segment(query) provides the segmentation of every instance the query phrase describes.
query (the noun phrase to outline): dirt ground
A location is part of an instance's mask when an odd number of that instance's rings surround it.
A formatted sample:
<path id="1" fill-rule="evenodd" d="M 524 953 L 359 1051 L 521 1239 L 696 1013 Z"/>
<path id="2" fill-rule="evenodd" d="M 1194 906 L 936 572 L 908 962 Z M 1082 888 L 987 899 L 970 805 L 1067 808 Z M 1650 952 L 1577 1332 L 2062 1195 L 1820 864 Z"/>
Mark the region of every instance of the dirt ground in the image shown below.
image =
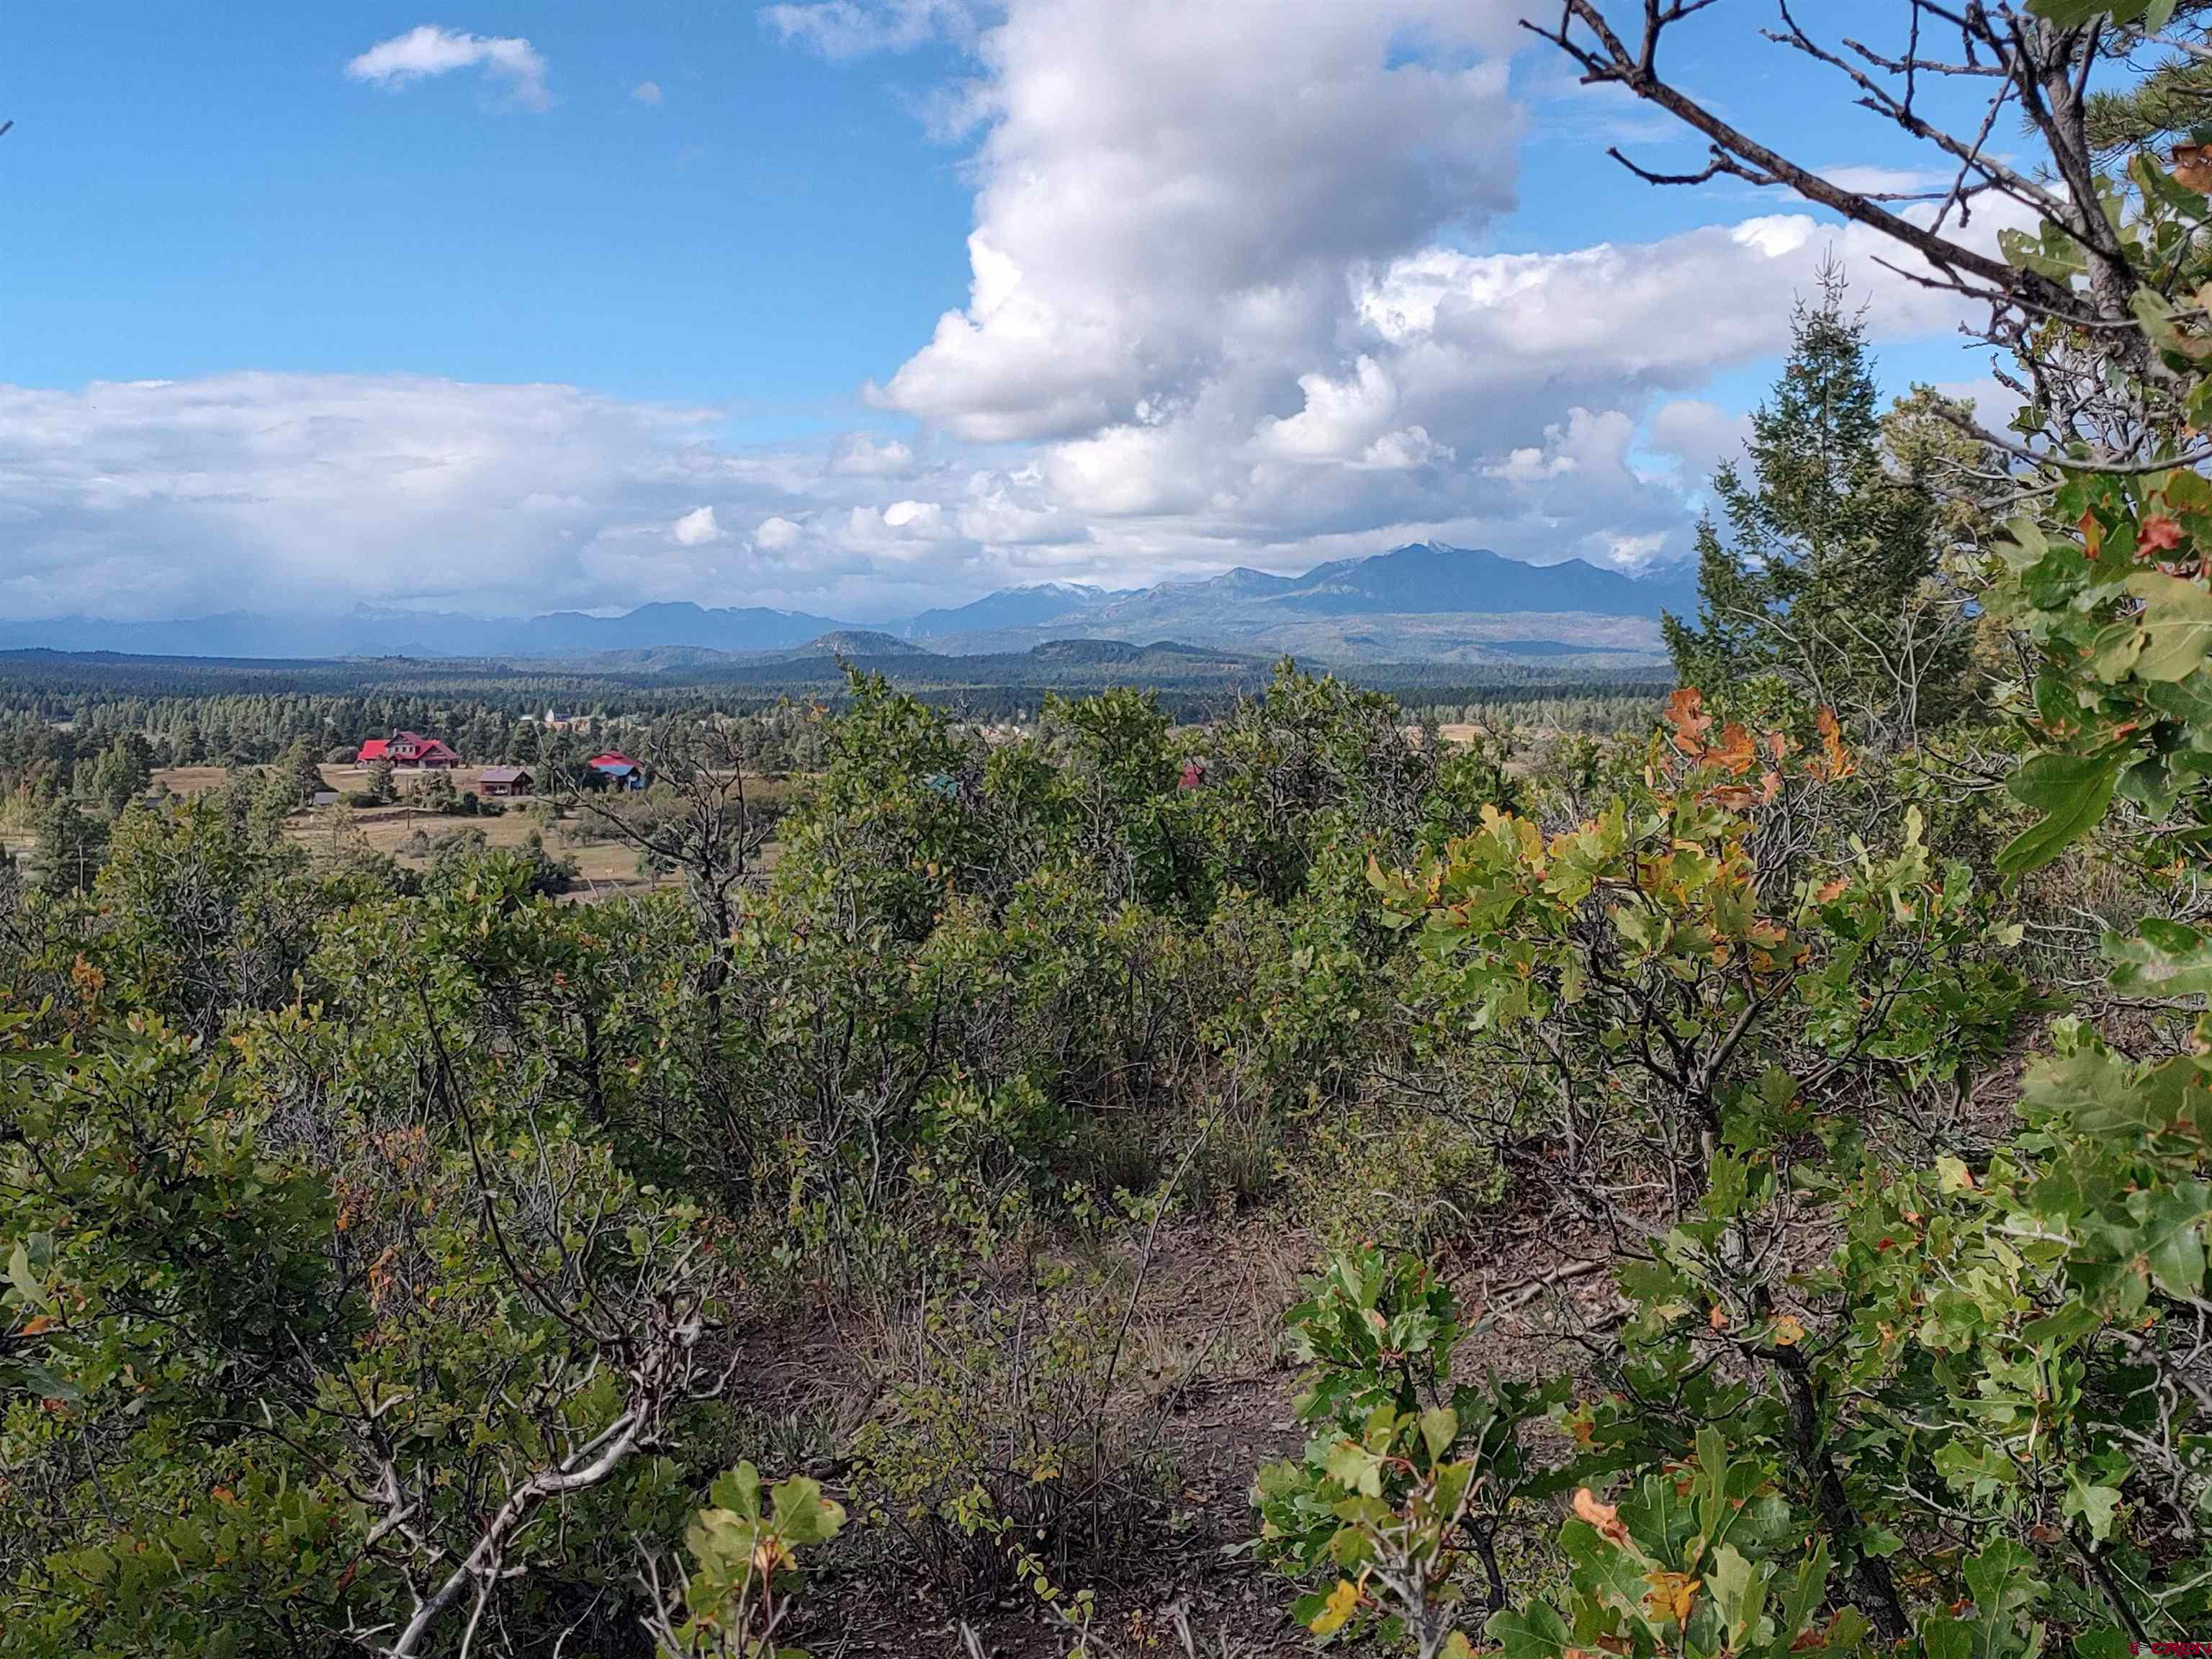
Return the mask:
<path id="1" fill-rule="evenodd" d="M 1280 1312 L 1295 1301 L 1311 1242 L 1295 1233 L 1194 1220 L 1165 1231 L 1147 1265 L 1130 1249 L 1122 1265 L 1135 1291 L 1115 1405 L 1137 1429 L 1137 1457 L 1166 1472 L 1155 1525 L 1140 1552 L 1072 1565 L 1065 1589 L 1093 1590 L 1098 1608 L 1097 1652 L 1181 1657 L 1175 1620 L 1185 1618 L 1203 1659 L 1284 1659 L 1313 1653 L 1312 1638 L 1288 1620 L 1283 1581 L 1230 1549 L 1251 1537 L 1250 1482 L 1261 1464 L 1299 1454 L 1306 1432 L 1292 1415 L 1299 1371 L 1284 1353 Z M 881 1568 L 866 1531 L 879 1521 L 862 1521 L 840 1564 L 826 1565 L 807 1590 L 794 1634 L 811 1654 L 872 1659 L 1063 1659 L 1073 1643 L 1036 1597 L 1016 1585 L 992 1601 L 962 1600 Z M 745 1390 L 757 1407 L 790 1411 L 823 1403 L 825 1378 L 848 1433 L 884 1405 L 868 1337 L 826 1310 L 792 1328 L 756 1333 L 763 1357 Z M 839 1498 L 852 1498 L 840 1459 L 808 1468 Z M 980 1649 L 967 1646 L 962 1627 L 975 1631 Z"/>
<path id="2" fill-rule="evenodd" d="M 1266 1211 L 1234 1218 L 1191 1218 L 1165 1229 L 1136 1295 L 1115 1407 L 1138 1425 L 1169 1476 L 1158 1525 L 1139 1554 L 1074 1565 L 1066 1586 L 1096 1592 L 1099 1654 L 1182 1659 L 1182 1620 L 1200 1659 L 1311 1659 L 1316 1644 L 1286 1614 L 1297 1589 L 1240 1550 L 1254 1535 L 1251 1483 L 1262 1464 L 1299 1455 L 1310 1430 L 1294 1418 L 1302 1370 L 1287 1352 L 1281 1322 L 1319 1248 L 1316 1239 Z M 1578 1224 L 1562 1224 L 1546 1206 L 1509 1203 L 1440 1260 L 1470 1330 L 1454 1359 L 1456 1376 L 1547 1374 L 1561 1362 L 1559 1328 L 1592 1329 L 1612 1316 L 1617 1294 L 1601 1264 L 1607 1242 Z M 816 1655 L 1063 1659 L 1072 1644 L 1033 1597 L 1013 1589 L 991 1602 L 959 1602 L 869 1566 L 865 1534 L 855 1534 L 845 1568 L 827 1567 L 808 1591 L 796 1637 Z M 771 1408 L 822 1401 L 825 1378 L 850 1396 L 837 1407 L 848 1431 L 884 1407 L 865 1337 L 823 1312 L 792 1328 L 759 1333 L 763 1364 L 748 1371 L 750 1397 Z M 833 1459 L 807 1468 L 842 1499 L 848 1470 Z M 1135 1280 L 1138 1255 L 1125 1245 L 1125 1273 Z M 979 1650 L 965 1644 L 963 1624 L 976 1631 Z"/>

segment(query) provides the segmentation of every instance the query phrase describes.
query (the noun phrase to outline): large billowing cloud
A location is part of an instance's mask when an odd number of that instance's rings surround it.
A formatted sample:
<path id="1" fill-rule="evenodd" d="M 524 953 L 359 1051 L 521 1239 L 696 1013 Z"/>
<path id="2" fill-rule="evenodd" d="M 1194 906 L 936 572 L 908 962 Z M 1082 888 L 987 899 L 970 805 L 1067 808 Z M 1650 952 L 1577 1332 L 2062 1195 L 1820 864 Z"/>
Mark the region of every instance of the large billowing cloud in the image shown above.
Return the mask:
<path id="1" fill-rule="evenodd" d="M 1772 357 L 1787 345 L 1791 299 L 1814 291 L 1825 258 L 1847 262 L 1879 340 L 1937 336 L 1958 320 L 1949 301 L 1885 270 L 1875 239 L 1785 210 L 1647 241 L 1510 254 L 1470 252 L 1513 199 L 1518 109 L 1504 75 L 1520 0 L 1378 0 L 1362 5 L 1253 0 L 792 0 L 763 14 L 772 33 L 832 56 L 947 41 L 975 67 L 937 112 L 973 149 L 970 299 L 867 391 L 873 428 L 754 447 L 724 441 L 717 410 L 628 403 L 563 386 L 466 385 L 426 378 L 251 374 L 59 392 L 0 389 L 0 615 L 131 614 L 404 601 L 502 612 L 685 598 L 879 618 L 1017 582 L 1067 577 L 1121 585 L 1249 563 L 1285 570 L 1427 536 L 1542 561 L 1577 556 L 1633 566 L 1685 550 L 1696 487 L 1741 439 L 1742 416 L 1705 395 L 1716 372 Z M 475 65 L 543 88 L 514 43 L 416 32 L 368 53 L 381 81 Z"/>
<path id="2" fill-rule="evenodd" d="M 1359 5 L 1288 5 L 1250 0 L 1033 0 L 1013 6 L 977 43 L 984 76 L 967 88 L 955 118 L 981 130 L 969 305 L 939 319 L 933 339 L 876 392 L 879 402 L 971 441 L 1067 438 L 1173 409 L 1223 375 L 1270 374 L 1329 343 L 1342 312 L 1347 268 L 1413 252 L 1449 225 L 1475 225 L 1511 205 L 1517 113 L 1508 95 L 1503 49 L 1512 38 L 1515 6 L 1495 0 L 1407 0 Z"/>

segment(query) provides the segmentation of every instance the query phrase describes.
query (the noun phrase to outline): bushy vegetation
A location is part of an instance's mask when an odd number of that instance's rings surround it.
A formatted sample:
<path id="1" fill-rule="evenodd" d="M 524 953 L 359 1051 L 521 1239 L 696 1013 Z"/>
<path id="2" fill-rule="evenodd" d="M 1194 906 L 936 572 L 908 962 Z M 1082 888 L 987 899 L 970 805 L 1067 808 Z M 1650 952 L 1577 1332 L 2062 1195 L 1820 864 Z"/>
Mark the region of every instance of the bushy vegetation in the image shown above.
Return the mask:
<path id="1" fill-rule="evenodd" d="M 4 760 L 38 812 L 36 878 L 0 883 L 0 1655 L 781 1655 L 829 1652 L 1246 1655 L 1339 1649 L 1518 1658 L 1916 1652 L 1978 1659 L 2200 1639 L 2212 1620 L 2211 988 L 2212 603 L 2204 196 L 2134 151 L 2084 220 L 2007 243 L 2034 321 L 2009 337 L 2033 396 L 2011 440 L 1922 392 L 1885 413 L 1839 287 L 1800 313 L 1797 347 L 1705 545 L 1703 611 L 1673 630 L 1685 684 L 1631 711 L 1597 701 L 1445 743 L 1437 714 L 1295 666 L 1200 721 L 1128 689 L 1048 702 L 1014 735 L 854 672 L 835 709 L 654 709 L 635 729 L 653 788 L 531 802 L 538 840 L 497 850 L 474 823 L 423 831 L 425 869 L 288 834 L 334 714 L 314 702 L 256 728 L 259 764 L 195 800 L 146 798 L 192 700 L 10 728 Z M 586 905 L 551 850 L 592 836 L 626 842 L 655 885 Z M 2107 40 L 2054 0 L 2005 48 L 2077 70 Z M 1562 27 L 1569 49 L 1650 97 L 1652 57 Z M 2159 109 L 2100 106 L 2110 131 L 2158 131 Z"/>

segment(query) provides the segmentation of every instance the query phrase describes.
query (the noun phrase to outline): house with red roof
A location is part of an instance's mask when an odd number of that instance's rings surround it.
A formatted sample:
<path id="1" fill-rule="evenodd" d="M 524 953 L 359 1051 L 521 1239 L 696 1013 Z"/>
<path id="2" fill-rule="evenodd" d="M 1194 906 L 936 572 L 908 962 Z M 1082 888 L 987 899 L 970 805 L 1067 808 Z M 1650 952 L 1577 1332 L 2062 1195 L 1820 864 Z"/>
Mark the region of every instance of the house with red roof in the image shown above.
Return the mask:
<path id="1" fill-rule="evenodd" d="M 401 731 L 385 739 L 370 739 L 362 744 L 356 763 L 365 765 L 380 762 L 396 768 L 449 769 L 461 765 L 460 757 L 441 740 L 410 731 Z"/>
<path id="2" fill-rule="evenodd" d="M 592 757 L 586 764 L 617 788 L 640 789 L 645 787 L 645 773 L 641 766 L 622 751 L 611 750 Z"/>

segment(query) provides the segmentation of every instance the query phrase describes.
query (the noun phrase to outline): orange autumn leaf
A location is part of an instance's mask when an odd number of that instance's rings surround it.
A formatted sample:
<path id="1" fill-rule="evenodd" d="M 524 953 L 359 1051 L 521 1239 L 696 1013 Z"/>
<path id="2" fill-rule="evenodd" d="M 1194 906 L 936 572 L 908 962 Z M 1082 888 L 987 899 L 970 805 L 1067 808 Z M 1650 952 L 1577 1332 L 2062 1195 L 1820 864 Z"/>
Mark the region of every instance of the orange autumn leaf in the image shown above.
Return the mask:
<path id="1" fill-rule="evenodd" d="M 1842 742 L 1840 725 L 1832 708 L 1824 706 L 1816 714 L 1816 726 L 1822 741 L 1823 760 L 1820 769 L 1820 775 L 1832 781 L 1852 775 L 1856 768 Z"/>
<path id="2" fill-rule="evenodd" d="M 1573 1513 L 1604 1536 L 1619 1544 L 1626 1545 L 1630 1541 L 1626 1527 L 1618 1520 L 1617 1507 L 1600 1502 L 1588 1486 L 1577 1489 L 1572 1503 Z"/>
<path id="3" fill-rule="evenodd" d="M 50 1316 L 40 1315 L 31 1319 L 22 1326 L 19 1334 L 23 1336 L 33 1336 L 42 1334 L 55 1323 Z"/>
<path id="4" fill-rule="evenodd" d="M 1708 1322 L 1711 1329 L 1718 1332 L 1727 1329 L 1730 1322 L 1726 1310 L 1717 1304 L 1710 1311 Z"/>
<path id="5" fill-rule="evenodd" d="M 1664 707 L 1664 720 L 1674 729 L 1674 744 L 1685 754 L 1695 756 L 1702 753 L 1706 735 L 1713 725 L 1712 718 L 1702 712 L 1702 693 L 1695 687 L 1683 687 L 1670 694 Z"/>
<path id="6" fill-rule="evenodd" d="M 76 956 L 70 972 L 71 980 L 87 1002 L 95 999 L 104 987 L 104 971 L 88 961 L 81 952 Z"/>
<path id="7" fill-rule="evenodd" d="M 2093 511 L 2085 509 L 2077 526 L 2082 536 L 2086 558 L 2094 561 L 2100 555 L 2102 544 L 2102 527 Z"/>
<path id="8" fill-rule="evenodd" d="M 2142 521 L 2137 539 L 2139 550 L 2157 553 L 2171 552 L 2180 547 L 2185 538 L 2182 525 L 2176 520 L 2161 513 L 2147 516 Z"/>
<path id="9" fill-rule="evenodd" d="M 1741 724 L 1731 722 L 1723 727 L 1718 741 L 1708 750 L 1705 758 L 1724 768 L 1733 775 L 1740 777 L 1748 773 L 1755 763 L 1756 752 L 1751 733 Z"/>
<path id="10" fill-rule="evenodd" d="M 1847 878 L 1838 877 L 1825 884 L 1816 890 L 1815 896 L 1817 902 L 1823 903 L 1832 902 L 1847 890 L 1850 884 Z"/>

